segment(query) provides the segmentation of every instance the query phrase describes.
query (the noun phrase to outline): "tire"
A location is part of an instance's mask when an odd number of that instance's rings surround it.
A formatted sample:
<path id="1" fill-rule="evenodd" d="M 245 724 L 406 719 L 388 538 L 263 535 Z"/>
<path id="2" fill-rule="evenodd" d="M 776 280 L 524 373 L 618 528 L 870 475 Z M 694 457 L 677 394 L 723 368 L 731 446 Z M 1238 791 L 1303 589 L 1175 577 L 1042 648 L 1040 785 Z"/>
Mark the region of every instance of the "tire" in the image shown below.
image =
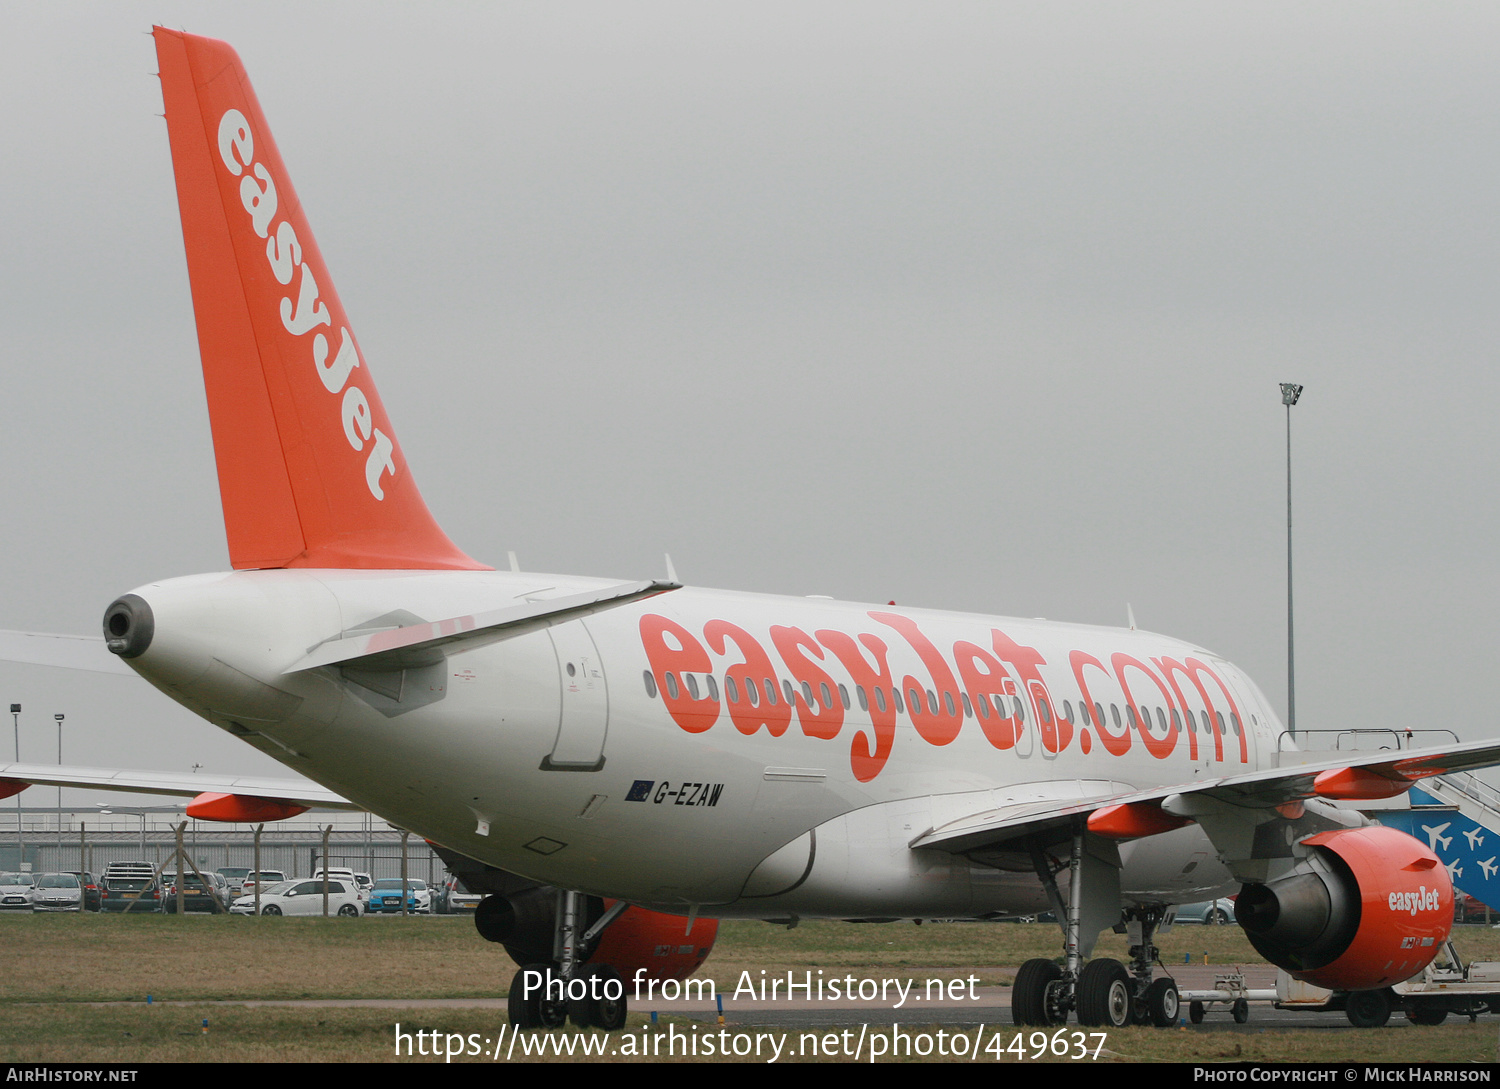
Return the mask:
<path id="1" fill-rule="evenodd" d="M 507 1009 L 512 1025 L 518 1028 L 545 1029 L 554 1029 L 566 1024 L 568 1017 L 568 1003 L 565 999 L 547 998 L 547 984 L 556 977 L 555 969 L 549 964 L 532 964 L 526 966 L 514 976 L 508 997 Z M 525 979 L 528 972 L 542 973 L 543 985 L 539 994 L 525 995 Z"/>
<path id="2" fill-rule="evenodd" d="M 1204 1019 L 1206 1010 L 1203 1001 L 1194 1000 L 1189 1003 L 1189 1019 L 1192 1024 L 1201 1024 Z"/>
<path id="3" fill-rule="evenodd" d="M 1231 921 L 1229 914 L 1222 909 L 1216 909 L 1212 915 L 1211 921 L 1212 925 L 1218 925 L 1227 926 Z"/>
<path id="4" fill-rule="evenodd" d="M 1422 1007 L 1405 1010 L 1405 1015 L 1408 1021 L 1414 1025 L 1433 1026 L 1441 1024 L 1446 1020 L 1449 1011 L 1445 1009 L 1437 1009 Z"/>
<path id="5" fill-rule="evenodd" d="M 1041 958 L 1026 961 L 1017 972 L 1012 991 L 1012 1022 L 1019 1026 L 1046 1026 L 1064 1023 L 1065 1019 L 1048 1000 L 1048 986 L 1062 978 L 1062 969 L 1052 961 Z"/>
<path id="6" fill-rule="evenodd" d="M 589 996 L 568 1002 L 569 1016 L 575 1026 L 582 1028 L 597 1028 L 606 1031 L 617 1031 L 625 1026 L 628 1013 L 628 1004 L 624 991 L 623 979 L 613 967 L 605 965 L 583 967 L 581 977 L 589 983 Z M 620 996 L 614 999 L 603 996 L 609 991 L 617 988 Z"/>
<path id="7" fill-rule="evenodd" d="M 283 913 L 280 907 L 274 904 L 267 904 L 262 906 L 261 913 L 264 916 L 281 916 Z"/>
<path id="8" fill-rule="evenodd" d="M 1234 1002 L 1231 1008 L 1232 1017 L 1235 1023 L 1242 1024 L 1248 1023 L 1250 1014 L 1248 1000 L 1240 999 Z"/>
<path id="9" fill-rule="evenodd" d="M 1111 1028 L 1122 1028 L 1132 1023 L 1134 1004 L 1130 977 L 1122 964 L 1112 959 L 1104 958 L 1089 962 L 1080 974 L 1077 987 L 1077 1006 L 1078 1020 L 1081 1025 Z"/>
<path id="10" fill-rule="evenodd" d="M 1361 1028 L 1378 1028 L 1384 1026 L 1388 1021 L 1392 1012 L 1389 994 L 1386 990 L 1353 991 L 1346 998 L 1346 1016 L 1353 1026 Z"/>
<path id="11" fill-rule="evenodd" d="M 524 969 L 516 971 L 509 988 L 507 1010 L 509 1023 L 515 1029 L 533 1029 L 538 1027 L 534 1019 L 534 1012 L 531 1008 L 532 1004 L 524 996 Z"/>
<path id="12" fill-rule="evenodd" d="M 1173 980 L 1169 978 L 1153 980 L 1144 995 L 1144 1003 L 1150 1023 L 1158 1027 L 1171 1027 L 1177 1023 L 1180 1009 L 1180 1001 L 1178 991 Z"/>
<path id="13" fill-rule="evenodd" d="M 348 917 L 357 918 L 360 913 L 358 907 L 352 904 L 346 904 L 340 907 L 337 914 L 342 917 Z"/>

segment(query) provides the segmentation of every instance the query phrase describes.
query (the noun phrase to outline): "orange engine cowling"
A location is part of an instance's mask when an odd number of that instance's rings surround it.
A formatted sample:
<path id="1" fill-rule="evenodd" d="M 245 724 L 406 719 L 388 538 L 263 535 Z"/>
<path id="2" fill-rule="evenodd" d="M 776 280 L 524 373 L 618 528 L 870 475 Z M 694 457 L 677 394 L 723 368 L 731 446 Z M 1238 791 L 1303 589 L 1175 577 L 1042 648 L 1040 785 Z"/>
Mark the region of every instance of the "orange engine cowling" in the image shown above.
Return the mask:
<path id="1" fill-rule="evenodd" d="M 604 930 L 584 961 L 589 964 L 610 965 L 626 980 L 664 980 L 688 978 L 707 958 L 717 937 L 718 920 L 697 918 L 689 930 L 686 917 L 669 915 L 630 905 Z M 482 900 L 475 914 L 476 927 L 485 939 L 502 943 L 513 960 L 522 967 L 551 962 L 558 891 L 550 886 L 535 886 L 507 895 L 491 895 Z M 588 896 L 584 929 L 592 925 L 613 902 Z"/>
<path id="2" fill-rule="evenodd" d="M 1430 963 L 1449 934 L 1454 913 L 1453 887 L 1445 867 L 1431 850 L 1405 833 L 1381 826 L 1325 832 L 1303 841 L 1316 849 L 1287 875 L 1267 884 L 1245 884 L 1236 902 L 1236 917 L 1257 952 L 1295 977 L 1326 989 L 1353 991 L 1386 987 L 1415 975 Z"/>

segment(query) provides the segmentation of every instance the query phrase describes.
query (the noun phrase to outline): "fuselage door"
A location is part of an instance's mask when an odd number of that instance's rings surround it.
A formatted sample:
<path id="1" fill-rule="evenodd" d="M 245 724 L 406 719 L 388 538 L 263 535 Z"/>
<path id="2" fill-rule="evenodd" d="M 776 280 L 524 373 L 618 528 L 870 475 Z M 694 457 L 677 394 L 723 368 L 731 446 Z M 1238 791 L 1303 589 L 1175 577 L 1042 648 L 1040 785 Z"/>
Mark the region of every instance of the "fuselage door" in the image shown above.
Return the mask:
<path id="1" fill-rule="evenodd" d="M 603 767 L 608 715 L 608 697 L 603 667 L 593 640 L 583 622 L 579 620 L 550 627 L 547 631 L 556 654 L 561 692 L 559 726 L 553 750 L 542 766 L 546 770 L 597 771 Z"/>

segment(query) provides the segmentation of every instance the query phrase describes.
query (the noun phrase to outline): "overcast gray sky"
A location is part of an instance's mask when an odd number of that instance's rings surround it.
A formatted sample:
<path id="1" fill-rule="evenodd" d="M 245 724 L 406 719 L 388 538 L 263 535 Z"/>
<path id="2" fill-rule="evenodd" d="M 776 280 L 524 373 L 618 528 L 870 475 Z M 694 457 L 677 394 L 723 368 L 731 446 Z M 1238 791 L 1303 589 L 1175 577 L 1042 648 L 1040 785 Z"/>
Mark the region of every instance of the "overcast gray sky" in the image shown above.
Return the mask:
<path id="1" fill-rule="evenodd" d="M 150 24 L 227 39 L 243 57 L 428 505 L 462 549 L 497 566 L 513 548 L 527 569 L 636 578 L 662 574 L 664 550 L 696 585 L 1118 624 L 1129 601 L 1141 626 L 1200 642 L 1245 667 L 1285 711 L 1285 435 L 1278 381 L 1306 384 L 1295 418 L 1299 724 L 1451 727 L 1466 741 L 1500 733 L 1485 689 L 1497 651 L 1496 331 L 1500 288 L 1500 9 L 1493 4 L 1267 3 L 756 3 L 317 4 L 0 4 L 0 239 L 4 559 L 0 627 L 94 634 L 110 600 L 146 580 L 227 567 Z M 54 712 L 67 713 L 66 762 L 271 773 L 280 769 L 145 687 L 125 680 L 0 666 L 0 701 L 22 701 L 22 759 L 55 758 Z"/>

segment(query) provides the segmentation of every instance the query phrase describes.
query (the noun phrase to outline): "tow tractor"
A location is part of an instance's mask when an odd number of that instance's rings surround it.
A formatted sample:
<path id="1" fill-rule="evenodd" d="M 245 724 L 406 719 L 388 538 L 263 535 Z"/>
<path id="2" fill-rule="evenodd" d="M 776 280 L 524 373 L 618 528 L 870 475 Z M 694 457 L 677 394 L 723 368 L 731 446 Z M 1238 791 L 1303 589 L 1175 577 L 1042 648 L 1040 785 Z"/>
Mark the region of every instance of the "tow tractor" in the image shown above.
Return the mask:
<path id="1" fill-rule="evenodd" d="M 1424 971 L 1408 980 L 1380 990 L 1349 992 L 1327 991 L 1293 979 L 1283 971 L 1278 973 L 1276 1009 L 1326 1011 L 1342 1010 L 1355 1027 L 1381 1027 L 1395 1011 L 1401 1011 L 1413 1025 L 1438 1025 L 1451 1014 L 1466 1015 L 1473 1021 L 1481 1013 L 1500 1013 L 1500 962 L 1475 962 L 1465 965 L 1451 939 L 1444 942 L 1441 952 Z"/>

